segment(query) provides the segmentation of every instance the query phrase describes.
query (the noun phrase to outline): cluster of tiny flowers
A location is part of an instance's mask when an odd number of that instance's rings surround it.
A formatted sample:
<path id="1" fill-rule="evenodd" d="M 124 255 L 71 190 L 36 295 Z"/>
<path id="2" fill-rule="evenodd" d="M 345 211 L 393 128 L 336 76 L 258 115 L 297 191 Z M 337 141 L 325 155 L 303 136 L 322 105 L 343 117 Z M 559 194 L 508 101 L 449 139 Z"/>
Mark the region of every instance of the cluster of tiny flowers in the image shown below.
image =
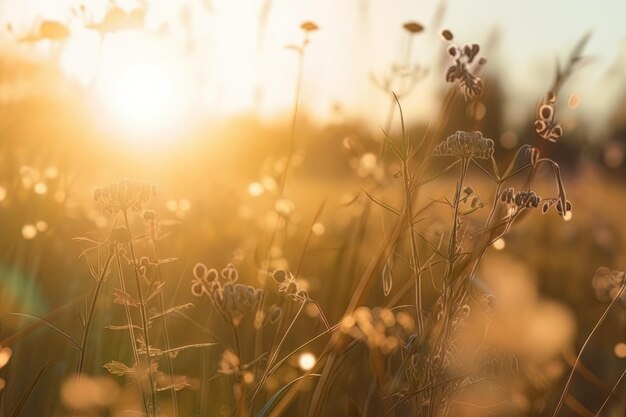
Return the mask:
<path id="1" fill-rule="evenodd" d="M 488 159 L 493 156 L 494 148 L 494 144 L 493 140 L 483 137 L 482 133 L 478 131 L 470 132 L 458 131 L 452 135 L 435 147 L 434 151 L 434 155 L 450 155 L 465 159 L 471 158 L 484 159 Z"/>
<path id="2" fill-rule="evenodd" d="M 469 44 L 462 47 L 453 44 L 448 49 L 448 53 L 454 62 L 448 68 L 446 75 L 446 82 L 458 82 L 465 96 L 466 100 L 472 100 L 482 95 L 484 86 L 482 79 L 473 73 L 473 65 L 476 61 L 479 66 L 486 64 L 486 59 L 482 57 L 475 61 L 480 49 L 479 45 L 475 43 L 470 45 Z M 446 30 L 447 34 L 442 34 L 446 40 L 451 40 L 452 36 L 450 32 Z"/>
<path id="3" fill-rule="evenodd" d="M 148 182 L 142 182 L 134 180 L 124 180 L 110 184 L 108 186 L 97 188 L 94 192 L 94 199 L 106 214 L 114 214 L 118 212 L 127 210 L 138 211 L 142 210 L 144 205 L 148 202 L 150 198 L 156 196 L 156 187 Z"/>
<path id="4" fill-rule="evenodd" d="M 237 270 L 232 264 L 227 265 L 219 274 L 216 269 L 209 269 L 204 265 L 198 262 L 193 270 L 194 277 L 191 287 L 192 294 L 197 297 L 201 297 L 205 295 L 210 298 L 216 307 L 225 314 L 230 315 L 234 323 L 239 323 L 244 315 L 254 310 L 260 301 L 262 294 L 262 290 L 254 287 L 236 282 L 239 278 Z M 220 278 L 224 283 L 220 282 Z"/>
<path id="5" fill-rule="evenodd" d="M 355 339 L 363 339 L 370 348 L 378 348 L 382 353 L 387 354 L 391 353 L 402 345 L 402 337 L 410 332 L 414 331 L 415 325 L 413 318 L 407 312 L 401 311 L 396 314 L 391 310 L 386 308 L 379 307 L 371 308 L 363 306 L 357 308 L 353 313 L 344 317 L 340 324 L 340 330 L 344 333 Z"/>
<path id="6" fill-rule="evenodd" d="M 293 275 L 291 272 L 279 269 L 273 271 L 269 274 L 274 280 L 278 285 L 279 292 L 283 293 L 291 298 L 295 301 L 302 302 L 307 301 L 309 298 L 308 293 L 300 288 Z"/>
<path id="7" fill-rule="evenodd" d="M 532 208 L 537 208 L 541 202 L 541 197 L 532 191 L 520 191 L 515 193 L 513 188 L 509 188 L 503 192 L 500 196 L 500 202 L 511 205 L 519 209 Z"/>

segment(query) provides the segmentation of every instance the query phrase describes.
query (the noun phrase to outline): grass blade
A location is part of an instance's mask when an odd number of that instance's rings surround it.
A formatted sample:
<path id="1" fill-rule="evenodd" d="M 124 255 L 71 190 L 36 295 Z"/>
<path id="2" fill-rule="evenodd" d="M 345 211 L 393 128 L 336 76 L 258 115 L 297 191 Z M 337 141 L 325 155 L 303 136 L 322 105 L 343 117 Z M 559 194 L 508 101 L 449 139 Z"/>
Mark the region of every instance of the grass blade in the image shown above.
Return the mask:
<path id="1" fill-rule="evenodd" d="M 271 410 L 273 406 L 280 397 L 284 391 L 297 382 L 305 378 L 310 377 L 320 377 L 320 374 L 308 374 L 297 378 L 289 382 L 273 395 L 270 399 L 260 411 L 256 415 L 256 417 L 263 417 L 267 415 Z"/>

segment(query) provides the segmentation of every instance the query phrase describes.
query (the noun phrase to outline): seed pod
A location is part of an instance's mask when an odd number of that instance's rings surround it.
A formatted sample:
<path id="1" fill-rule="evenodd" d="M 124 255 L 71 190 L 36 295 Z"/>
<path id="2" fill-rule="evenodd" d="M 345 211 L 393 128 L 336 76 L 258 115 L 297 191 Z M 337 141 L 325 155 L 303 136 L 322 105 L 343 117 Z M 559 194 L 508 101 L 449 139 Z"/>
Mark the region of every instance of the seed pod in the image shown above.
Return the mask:
<path id="1" fill-rule="evenodd" d="M 311 21 L 304 21 L 300 26 L 300 28 L 306 32 L 310 32 L 315 31 L 319 29 L 318 25 Z"/>
<path id="2" fill-rule="evenodd" d="M 410 33 L 413 34 L 421 32 L 424 30 L 424 27 L 420 24 L 416 22 L 408 22 L 404 24 L 403 23 L 403 28 Z"/>
<path id="3" fill-rule="evenodd" d="M 288 275 L 287 271 L 281 270 L 276 270 L 272 272 L 271 271 L 270 275 L 276 282 L 278 284 L 282 284 L 287 279 Z"/>

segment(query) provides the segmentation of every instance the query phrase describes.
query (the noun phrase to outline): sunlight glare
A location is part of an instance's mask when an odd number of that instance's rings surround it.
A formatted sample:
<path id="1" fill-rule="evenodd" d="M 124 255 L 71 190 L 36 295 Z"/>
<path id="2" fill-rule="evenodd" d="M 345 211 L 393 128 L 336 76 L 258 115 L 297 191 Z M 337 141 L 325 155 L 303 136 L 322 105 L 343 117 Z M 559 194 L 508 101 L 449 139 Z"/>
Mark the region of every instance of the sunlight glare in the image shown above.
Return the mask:
<path id="1" fill-rule="evenodd" d="M 298 364 L 301 369 L 305 371 L 308 371 L 312 369 L 315 365 L 317 361 L 317 358 L 313 354 L 309 352 L 305 352 L 300 355 L 298 359 Z"/>
<path id="2" fill-rule="evenodd" d="M 135 134 L 153 134 L 170 130 L 182 116 L 180 109 L 181 102 L 184 98 L 178 90 L 174 72 L 162 65 L 145 63 L 132 66 L 121 70 L 118 77 L 111 77 L 108 81 L 108 86 L 100 92 L 101 99 L 106 112 L 111 119 L 119 127 Z"/>

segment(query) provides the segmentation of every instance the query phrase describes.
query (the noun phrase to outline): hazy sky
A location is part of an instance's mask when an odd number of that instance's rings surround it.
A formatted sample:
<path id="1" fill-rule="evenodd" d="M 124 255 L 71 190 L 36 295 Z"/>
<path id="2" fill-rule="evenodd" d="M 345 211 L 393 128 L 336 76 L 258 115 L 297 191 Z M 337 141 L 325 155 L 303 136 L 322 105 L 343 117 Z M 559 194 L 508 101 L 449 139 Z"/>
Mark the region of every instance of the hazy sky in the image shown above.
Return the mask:
<path id="1" fill-rule="evenodd" d="M 403 57 L 407 38 L 400 24 L 413 19 L 428 27 L 440 0 L 211 0 L 212 10 L 206 10 L 207 0 L 151 0 L 150 22 L 156 27 L 169 19 L 177 19 L 182 4 L 189 9 L 197 38 L 196 55 L 193 59 L 206 83 L 208 99 L 203 100 L 224 110 L 242 110 L 253 101 L 254 91 L 261 85 L 263 108 L 269 112 L 291 105 L 296 61 L 295 54 L 283 46 L 300 41 L 299 23 L 309 19 L 317 22 L 322 30 L 313 34 L 307 53 L 304 92 L 309 108 L 323 114 L 335 103 L 341 103 L 347 111 L 368 114 L 371 118 L 384 113 L 387 101 L 369 80 L 372 74 L 379 76 Z M 569 87 L 581 95 L 583 109 L 590 114 L 604 114 L 604 109 L 612 105 L 616 93 L 605 73 L 621 51 L 624 60 L 626 0 L 448 0 L 441 26 L 452 29 L 459 43 L 474 42 L 484 43 L 490 33 L 497 33 L 498 46 L 494 58 L 488 64 L 504 77 L 508 94 L 519 98 L 519 103 L 535 103 L 550 85 L 556 57 L 563 59 L 584 33 L 591 31 L 592 37 L 584 54 L 595 58 L 593 62 L 581 71 Z M 33 26 L 37 18 L 59 19 L 66 22 L 71 21 L 70 8 L 84 3 L 101 15 L 108 2 L 104 0 L 0 0 L 0 15 L 3 21 L 11 21 L 22 32 Z M 430 64 L 446 46 L 437 35 L 438 29 L 420 36 L 413 45 L 414 62 Z M 258 50 L 259 16 L 264 5 L 270 5 L 262 49 Z M 94 59 L 76 45 L 67 46 L 69 61 Z M 425 109 L 423 99 L 429 92 L 418 89 L 409 104 Z M 168 59 L 179 59 L 179 54 L 160 47 L 160 54 L 171 54 Z M 617 67 L 625 78 L 626 61 Z M 118 41 L 116 48 L 123 48 L 127 41 Z M 131 7 L 133 0 L 119 1 Z M 514 116 L 516 109 L 507 109 Z"/>

